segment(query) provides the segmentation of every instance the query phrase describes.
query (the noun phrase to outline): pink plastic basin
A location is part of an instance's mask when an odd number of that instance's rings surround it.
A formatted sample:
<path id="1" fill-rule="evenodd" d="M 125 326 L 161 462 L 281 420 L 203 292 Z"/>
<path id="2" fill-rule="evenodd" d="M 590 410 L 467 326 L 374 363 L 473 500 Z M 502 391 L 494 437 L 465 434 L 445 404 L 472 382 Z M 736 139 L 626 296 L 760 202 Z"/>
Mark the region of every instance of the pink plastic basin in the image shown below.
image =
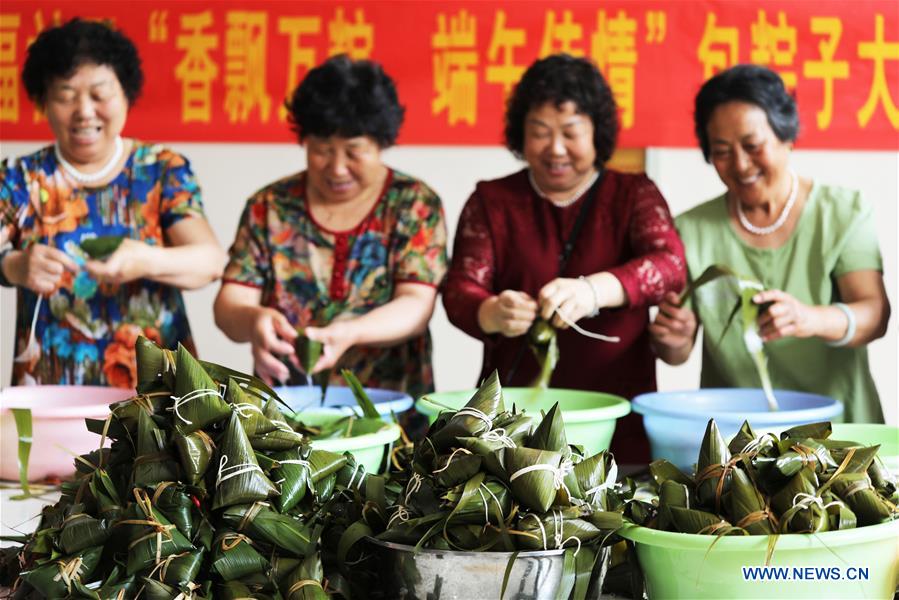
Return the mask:
<path id="1" fill-rule="evenodd" d="M 29 459 L 28 474 L 29 481 L 40 481 L 49 476 L 70 477 L 74 472 L 74 453 L 79 455 L 98 449 L 101 437 L 88 431 L 84 422 L 85 418 L 105 419 L 109 412 L 109 404 L 134 396 L 134 391 L 129 389 L 93 386 L 52 386 L 13 386 L 0 391 L 0 479 L 19 481 L 18 454 L 18 438 L 11 408 L 30 408 L 32 412 L 32 445 Z"/>

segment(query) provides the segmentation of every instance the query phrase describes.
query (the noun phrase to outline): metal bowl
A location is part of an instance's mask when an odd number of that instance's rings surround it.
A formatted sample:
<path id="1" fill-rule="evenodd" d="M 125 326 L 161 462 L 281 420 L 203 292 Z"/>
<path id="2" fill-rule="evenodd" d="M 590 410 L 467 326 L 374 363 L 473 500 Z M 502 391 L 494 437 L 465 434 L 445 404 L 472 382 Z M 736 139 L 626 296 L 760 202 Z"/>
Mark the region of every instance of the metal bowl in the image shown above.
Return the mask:
<path id="1" fill-rule="evenodd" d="M 390 598 L 405 599 L 475 600 L 482 599 L 498 600 L 501 596 L 502 584 L 507 566 L 514 552 L 471 552 L 424 549 L 415 552 L 413 546 L 380 541 L 369 537 L 369 542 L 378 547 L 385 567 L 384 582 Z M 557 597 L 563 570 L 563 550 L 518 552 L 512 567 L 503 599 L 528 600 L 553 599 Z"/>

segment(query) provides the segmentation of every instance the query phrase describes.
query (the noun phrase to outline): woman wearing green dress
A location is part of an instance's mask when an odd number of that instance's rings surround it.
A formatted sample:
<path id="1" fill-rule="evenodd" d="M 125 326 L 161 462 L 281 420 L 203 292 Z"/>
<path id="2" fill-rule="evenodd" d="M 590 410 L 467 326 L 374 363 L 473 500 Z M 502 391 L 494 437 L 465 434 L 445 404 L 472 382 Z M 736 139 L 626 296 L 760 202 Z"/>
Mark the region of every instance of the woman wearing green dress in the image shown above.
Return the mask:
<path id="1" fill-rule="evenodd" d="M 769 306 L 759 317 L 759 328 L 769 359 L 769 369 L 774 387 L 818 393 L 841 400 L 845 406 L 844 418 L 851 422 L 883 422 L 883 413 L 868 363 L 866 344 L 885 335 L 890 314 L 872 208 L 857 191 L 832 186 L 800 176 L 790 167 L 790 154 L 799 129 L 797 107 L 777 74 L 760 66 L 738 65 L 706 81 L 695 99 L 695 130 L 705 158 L 713 165 L 727 189 L 725 194 L 691 209 L 675 220 L 685 246 L 690 280 L 694 280 L 709 266 L 717 263 L 761 282 L 767 290 L 756 295 L 752 301 Z M 721 280 L 699 289 L 691 308 L 677 307 L 677 296 L 669 293 L 650 329 L 657 354 L 668 364 L 683 364 L 692 350 L 700 323 L 704 327 L 701 387 L 758 387 L 758 377 L 738 327 L 726 327 L 734 296 L 720 287 L 728 283 Z"/>

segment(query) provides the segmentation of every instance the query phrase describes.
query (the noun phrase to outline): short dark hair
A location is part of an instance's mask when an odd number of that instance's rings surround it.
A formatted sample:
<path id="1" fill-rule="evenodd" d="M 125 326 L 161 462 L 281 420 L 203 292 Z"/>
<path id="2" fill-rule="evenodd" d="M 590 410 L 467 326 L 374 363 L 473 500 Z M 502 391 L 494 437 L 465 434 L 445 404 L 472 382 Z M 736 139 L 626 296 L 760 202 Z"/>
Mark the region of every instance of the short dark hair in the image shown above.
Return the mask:
<path id="1" fill-rule="evenodd" d="M 377 63 L 366 60 L 353 60 L 343 53 L 330 58 L 320 65 L 310 70 L 285 104 L 290 116 L 292 127 L 301 143 L 309 135 L 326 138 L 335 135 L 344 137 L 371 136 L 383 149 L 395 143 L 406 110 L 400 105 L 394 82 Z"/>
<path id="2" fill-rule="evenodd" d="M 707 132 L 707 127 L 713 113 L 718 106 L 735 101 L 756 105 L 765 112 L 769 125 L 781 142 L 795 141 L 799 132 L 799 117 L 795 99 L 787 92 L 782 79 L 777 73 L 763 66 L 747 64 L 732 67 L 715 75 L 704 83 L 695 98 L 694 121 L 695 131 L 706 162 L 710 157 L 710 144 Z"/>
<path id="3" fill-rule="evenodd" d="M 557 54 L 535 61 L 526 71 L 508 99 L 505 118 L 505 141 L 508 148 L 519 158 L 523 156 L 525 119 L 529 111 L 551 101 L 557 108 L 569 100 L 575 103 L 577 112 L 589 116 L 594 127 L 593 145 L 596 151 L 596 166 L 601 166 L 610 158 L 615 147 L 618 131 L 617 107 L 610 88 L 602 75 L 593 63 L 586 59 L 563 54 Z"/>
<path id="4" fill-rule="evenodd" d="M 75 18 L 62 25 L 44 30 L 28 48 L 22 74 L 22 80 L 29 98 L 40 107 L 44 106 L 50 84 L 57 78 L 67 78 L 73 75 L 76 69 L 85 64 L 107 65 L 113 69 L 130 105 L 134 103 L 140 94 L 144 79 L 139 55 L 136 46 L 128 37 L 108 24 Z"/>

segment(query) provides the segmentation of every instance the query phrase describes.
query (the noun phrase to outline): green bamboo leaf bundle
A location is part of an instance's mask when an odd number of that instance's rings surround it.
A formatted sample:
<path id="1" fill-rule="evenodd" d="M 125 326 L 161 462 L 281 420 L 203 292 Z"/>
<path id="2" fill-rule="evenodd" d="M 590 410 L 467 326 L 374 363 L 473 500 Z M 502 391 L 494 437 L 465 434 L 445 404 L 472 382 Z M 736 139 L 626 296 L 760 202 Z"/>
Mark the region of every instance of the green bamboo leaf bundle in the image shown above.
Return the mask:
<path id="1" fill-rule="evenodd" d="M 311 375 L 313 368 L 317 363 L 323 351 L 323 345 L 320 341 L 312 340 L 305 336 L 303 330 L 298 330 L 298 335 L 294 342 L 294 346 L 297 358 L 303 371 L 307 376 Z"/>
<path id="2" fill-rule="evenodd" d="M 90 258 L 100 260 L 105 259 L 115 252 L 122 243 L 124 236 L 119 235 L 115 236 L 108 235 L 83 239 L 79 244 L 81 248 Z"/>
<path id="3" fill-rule="evenodd" d="M 783 432 L 778 440 L 769 434 L 758 436 L 746 422 L 726 448 L 714 422 L 710 420 L 700 451 L 695 478 L 691 479 L 667 462 L 657 461 L 650 465 L 657 507 L 642 501 L 630 500 L 624 514 L 634 523 L 676 532 L 715 535 L 769 535 L 773 541 L 779 533 L 806 534 L 874 525 L 899 518 L 896 502 L 899 498 L 888 471 L 880 472 L 877 465 L 877 446 L 867 447 L 851 442 L 830 439 L 831 423 L 816 423 L 795 427 Z M 881 486 L 874 483 L 880 477 L 885 478 Z M 769 545 L 769 556 L 776 546 L 774 542 Z"/>
<path id="4" fill-rule="evenodd" d="M 563 461 L 562 453 L 535 449 L 524 447 L 506 449 L 505 454 L 506 468 L 510 478 L 510 487 L 515 497 L 520 499 L 522 506 L 535 512 L 542 513 L 547 511 L 556 497 L 557 489 L 561 488 L 562 482 L 562 474 L 561 465 Z"/>
<path id="5" fill-rule="evenodd" d="M 714 420 L 710 419 L 707 425 L 706 431 L 701 444 L 696 469 L 697 488 L 696 495 L 698 504 L 703 507 L 718 509 L 721 503 L 722 496 L 729 491 L 731 478 L 731 470 L 728 465 L 731 455 Z"/>
<path id="6" fill-rule="evenodd" d="M 179 344 L 175 357 L 176 367 L 174 404 L 171 408 L 175 415 L 175 427 L 179 433 L 187 434 L 224 419 L 232 413 L 231 408 L 225 401 L 220 387 L 194 357 L 184 347 Z"/>
<path id="7" fill-rule="evenodd" d="M 174 388 L 175 370 L 175 362 L 174 353 L 170 350 L 161 348 L 145 337 L 140 335 L 135 345 L 137 368 L 137 393 L 142 394 L 162 390 L 170 390 Z"/>
<path id="8" fill-rule="evenodd" d="M 305 556 L 314 552 L 316 541 L 313 537 L 312 529 L 298 518 L 272 510 L 271 506 L 264 502 L 255 502 L 254 504 L 230 506 L 221 514 L 222 522 L 239 533 L 245 533 L 250 537 L 275 546 L 294 556 Z"/>
<path id="9" fill-rule="evenodd" d="M 547 389 L 556 366 L 560 358 L 556 330 L 549 322 L 542 318 L 537 318 L 528 330 L 527 337 L 528 345 L 538 364 L 538 374 L 529 386 L 540 389 Z"/>
<path id="10" fill-rule="evenodd" d="M 259 465 L 249 441 L 236 414 L 232 414 L 220 443 L 220 455 L 215 486 L 215 497 L 212 508 L 213 510 L 234 505 L 250 503 L 265 499 L 278 493 L 276 486 L 265 475 Z"/>
<path id="11" fill-rule="evenodd" d="M 724 332 L 728 329 L 734 317 L 739 313 L 743 331 L 743 340 L 756 368 L 770 412 L 778 410 L 778 405 L 773 393 L 773 388 L 767 366 L 767 358 L 762 340 L 758 332 L 757 320 L 760 312 L 763 308 L 753 302 L 752 297 L 765 290 L 764 286 L 755 280 L 737 274 L 724 265 L 711 265 L 695 280 L 691 281 L 681 295 L 679 301 L 680 306 L 688 299 L 692 299 L 699 288 L 718 279 L 726 278 L 737 291 L 738 299 Z"/>
<path id="12" fill-rule="evenodd" d="M 222 528 L 213 543 L 213 558 L 212 566 L 215 571 L 223 580 L 228 581 L 240 579 L 252 574 L 262 572 L 269 568 L 269 563 L 258 551 L 252 539 L 246 535 Z"/>
<path id="13" fill-rule="evenodd" d="M 505 410 L 503 402 L 502 389 L 499 380 L 498 374 L 495 370 L 484 382 L 465 406 L 451 416 L 449 420 L 432 438 L 433 443 L 439 448 L 446 448 L 454 445 L 456 437 L 478 436 L 491 430 L 493 419 Z"/>
<path id="14" fill-rule="evenodd" d="M 577 510 L 554 510 L 545 514 L 525 513 L 519 523 L 519 531 L 526 535 L 515 536 L 519 546 L 523 550 L 546 550 L 554 548 L 578 547 L 582 544 L 588 543 L 601 535 L 602 531 L 587 521 L 581 518 Z"/>
<path id="15" fill-rule="evenodd" d="M 184 473 L 186 482 L 196 486 L 202 481 L 213 458 L 215 450 L 215 446 L 211 437 L 203 429 L 187 434 L 173 433 L 172 439 Z"/>
<path id="16" fill-rule="evenodd" d="M 95 518 L 84 512 L 84 505 L 76 504 L 69 507 L 68 514 L 60 529 L 59 538 L 59 544 L 64 554 L 72 555 L 90 547 L 102 546 L 110 534 L 105 520 Z"/>
<path id="17" fill-rule="evenodd" d="M 21 573 L 22 579 L 33 587 L 46 598 L 65 598 L 71 593 L 74 582 L 82 582 L 89 581 L 92 574 L 100 562 L 102 551 L 101 545 L 86 549 L 74 554 L 53 559 L 35 568 Z"/>
<path id="18" fill-rule="evenodd" d="M 225 394 L 225 400 L 238 415 L 245 432 L 250 438 L 277 430 L 277 426 L 266 417 L 263 411 L 263 404 L 261 400 L 253 395 L 247 394 L 233 378 L 229 378 Z"/>
<path id="19" fill-rule="evenodd" d="M 134 493 L 136 500 L 125 514 L 125 518 L 115 524 L 119 526 L 127 524 L 129 532 L 127 575 L 132 575 L 155 565 L 159 561 L 171 555 L 195 549 L 188 539 L 164 516 L 152 505 L 152 501 L 146 491 L 140 488 L 135 488 Z"/>
<path id="20" fill-rule="evenodd" d="M 323 578 L 323 571 L 321 561 L 317 554 L 304 559 L 294 571 L 287 578 L 282 588 L 282 593 L 285 600 L 327 600 L 331 597 L 324 591 L 322 582 Z"/>
<path id="21" fill-rule="evenodd" d="M 133 464 L 134 480 L 135 485 L 140 486 L 150 485 L 156 482 L 178 480 L 179 476 L 177 462 L 175 462 L 169 450 L 166 432 L 159 428 L 147 412 L 140 410 L 138 418 L 136 453 Z"/>

